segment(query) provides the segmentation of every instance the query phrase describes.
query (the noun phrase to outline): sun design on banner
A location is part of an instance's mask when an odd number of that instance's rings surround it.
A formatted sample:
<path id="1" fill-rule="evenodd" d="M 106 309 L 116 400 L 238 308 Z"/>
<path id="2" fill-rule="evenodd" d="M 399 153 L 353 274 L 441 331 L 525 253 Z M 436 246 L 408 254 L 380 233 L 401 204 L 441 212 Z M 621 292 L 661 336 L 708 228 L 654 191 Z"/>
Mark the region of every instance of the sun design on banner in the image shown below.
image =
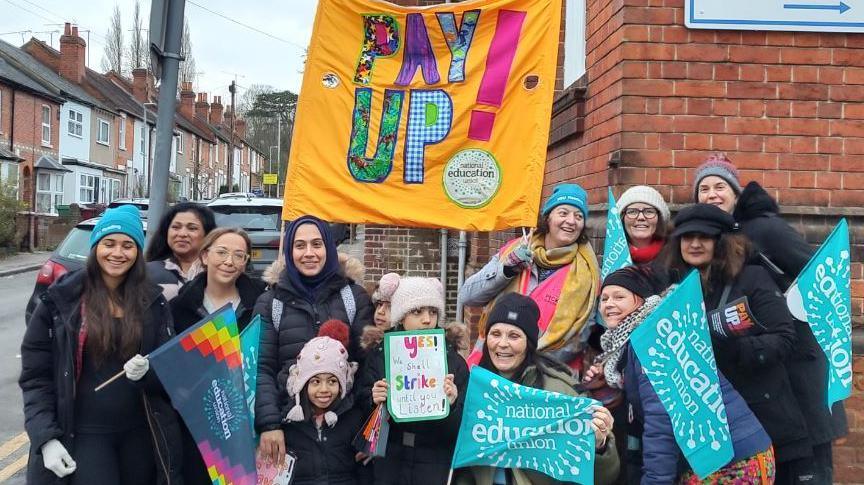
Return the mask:
<path id="1" fill-rule="evenodd" d="M 494 461 L 493 466 L 501 468 L 531 468 L 560 479 L 579 474 L 580 463 L 590 461 L 593 450 L 585 446 L 586 441 L 593 444 L 593 440 L 568 440 L 564 449 L 558 449 L 554 440 L 547 436 L 553 433 L 562 433 L 591 436 L 592 432 L 589 422 L 578 418 L 586 413 L 590 416 L 591 401 L 585 399 L 581 405 L 574 402 L 562 407 L 560 401 L 554 405 L 548 400 L 564 396 L 555 392 L 547 392 L 513 383 L 503 383 L 496 379 L 491 379 L 492 393 L 486 392 L 482 395 L 487 403 L 486 408 L 477 410 L 476 419 L 489 423 L 487 428 L 490 438 L 496 430 L 500 430 L 500 438 L 507 442 L 505 449 L 494 443 L 480 445 L 476 457 Z M 536 430 L 502 426 L 503 419 L 539 419 L 550 424 L 539 429 L 540 433 L 532 432 Z M 523 457 L 506 452 L 513 450 L 526 450 L 531 449 L 542 451 L 523 461 Z M 550 406 L 536 405 L 539 399 Z M 534 405 L 520 404 L 531 401 Z"/>
<path id="2" fill-rule="evenodd" d="M 210 428 L 213 434 L 227 440 L 243 425 L 247 418 L 248 413 L 244 396 L 239 391 L 228 379 L 213 379 L 208 391 L 204 396 L 203 408 Z"/>
<path id="3" fill-rule="evenodd" d="M 712 450 L 716 451 L 720 449 L 723 442 L 729 442 L 731 438 L 729 432 L 728 426 L 716 426 L 710 421 L 703 423 L 696 423 L 694 418 L 698 410 L 696 402 L 703 401 L 707 393 L 700 395 L 688 383 L 691 379 L 686 374 L 683 363 L 687 362 L 693 358 L 680 340 L 675 346 L 672 334 L 664 332 L 664 328 L 673 328 L 681 340 L 708 327 L 703 302 L 699 311 L 692 310 L 691 304 L 687 304 L 684 312 L 672 311 L 672 321 L 665 319 L 658 322 L 659 337 L 655 339 L 655 345 L 648 347 L 648 354 L 653 358 L 648 366 L 642 370 L 655 384 L 655 390 L 670 417 L 674 432 L 679 437 L 677 441 L 692 450 L 709 443 Z M 716 374 L 716 363 L 712 352 L 706 348 L 699 354 Z M 715 395 L 715 401 L 722 407 L 722 396 L 718 390 Z M 722 415 L 722 422 L 726 423 L 725 406 L 717 412 Z M 702 391 L 710 391 L 712 387 L 707 387 Z M 698 352 L 699 346 L 692 342 Z"/>

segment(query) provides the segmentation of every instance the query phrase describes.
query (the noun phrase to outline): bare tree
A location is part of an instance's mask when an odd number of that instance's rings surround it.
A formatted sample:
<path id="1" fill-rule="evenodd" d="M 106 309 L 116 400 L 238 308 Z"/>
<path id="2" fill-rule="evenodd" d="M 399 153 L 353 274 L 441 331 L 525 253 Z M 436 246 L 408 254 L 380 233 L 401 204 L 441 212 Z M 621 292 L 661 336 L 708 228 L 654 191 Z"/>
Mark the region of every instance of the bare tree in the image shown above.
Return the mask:
<path id="1" fill-rule="evenodd" d="M 181 43 L 181 54 L 185 59 L 180 63 L 179 70 L 179 77 L 178 90 L 184 82 L 190 82 L 194 86 L 197 79 L 196 63 L 192 53 L 192 45 L 190 37 L 190 32 L 188 18 L 185 18 Z"/>
<path id="2" fill-rule="evenodd" d="M 132 36 L 130 41 L 128 57 L 129 70 L 147 67 L 149 55 L 147 47 L 147 41 L 143 33 L 143 22 L 140 9 L 140 2 L 136 0 L 133 13 Z"/>
<path id="3" fill-rule="evenodd" d="M 112 70 L 122 75 L 124 70 L 123 60 L 124 52 L 124 37 L 119 6 L 115 4 L 108 33 L 106 36 L 103 57 L 101 64 L 103 70 L 106 71 Z"/>

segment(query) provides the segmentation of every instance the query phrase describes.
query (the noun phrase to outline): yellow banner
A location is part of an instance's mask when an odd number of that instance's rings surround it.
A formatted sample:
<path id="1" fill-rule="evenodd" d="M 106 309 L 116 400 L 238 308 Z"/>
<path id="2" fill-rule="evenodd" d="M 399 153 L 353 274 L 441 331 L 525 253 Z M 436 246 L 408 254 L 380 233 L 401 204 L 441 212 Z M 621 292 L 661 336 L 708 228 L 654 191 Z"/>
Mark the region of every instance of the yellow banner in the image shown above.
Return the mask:
<path id="1" fill-rule="evenodd" d="M 321 0 L 318 6 L 297 113 L 287 177 L 283 218 L 289 220 L 308 213 L 329 221 L 480 230 L 536 225 L 543 176 L 558 56 L 562 0 L 478 0 L 413 9 L 375 0 Z"/>

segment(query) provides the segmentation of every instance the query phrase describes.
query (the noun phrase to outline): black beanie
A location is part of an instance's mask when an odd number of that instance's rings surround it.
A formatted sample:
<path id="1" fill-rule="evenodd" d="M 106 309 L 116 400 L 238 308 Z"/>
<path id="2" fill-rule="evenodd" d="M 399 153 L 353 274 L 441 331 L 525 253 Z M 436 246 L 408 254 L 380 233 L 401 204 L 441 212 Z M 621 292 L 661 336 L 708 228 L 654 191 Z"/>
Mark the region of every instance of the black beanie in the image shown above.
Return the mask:
<path id="1" fill-rule="evenodd" d="M 532 299 L 518 293 L 507 293 L 501 297 L 496 301 L 488 315 L 487 322 L 487 329 L 497 323 L 505 323 L 514 325 L 520 328 L 526 335 L 528 341 L 536 348 L 538 340 L 539 332 L 538 322 L 540 317 L 540 310 L 536 302 Z"/>
<path id="2" fill-rule="evenodd" d="M 609 274 L 603 282 L 602 287 L 613 285 L 622 287 L 628 290 L 644 299 L 662 292 L 658 281 L 653 272 L 649 267 L 639 266 L 629 266 L 620 269 Z"/>

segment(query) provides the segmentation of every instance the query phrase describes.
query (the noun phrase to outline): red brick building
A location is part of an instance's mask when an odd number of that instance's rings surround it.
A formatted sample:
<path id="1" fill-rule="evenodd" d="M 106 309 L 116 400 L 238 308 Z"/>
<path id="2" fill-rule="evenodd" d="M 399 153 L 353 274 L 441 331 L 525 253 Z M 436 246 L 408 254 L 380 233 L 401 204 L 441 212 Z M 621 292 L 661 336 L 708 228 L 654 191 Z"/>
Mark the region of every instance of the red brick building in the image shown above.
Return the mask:
<path id="1" fill-rule="evenodd" d="M 559 74 L 553 112 L 543 195 L 548 196 L 553 185 L 570 180 L 587 188 L 592 206 L 588 226 L 598 250 L 602 250 L 607 186 L 618 196 L 629 186 L 643 184 L 655 186 L 675 209 L 692 202 L 694 169 L 712 152 L 725 152 L 741 170 L 742 184 L 756 179 L 778 200 L 783 214 L 814 246 L 822 242 L 839 218 L 847 217 L 851 229 L 855 356 L 854 395 L 846 402 L 851 435 L 835 445 L 835 480 L 839 483 L 864 483 L 864 265 L 864 34 L 762 31 L 694 30 L 684 27 L 684 0 L 566 0 L 562 25 Z M 370 283 L 389 270 L 437 277 L 440 273 L 438 231 L 367 226 L 365 235 L 367 279 Z M 468 270 L 481 266 L 513 232 L 469 235 Z M 584 33 L 584 54 L 564 48 L 568 17 L 585 23 L 574 27 Z M 584 63 L 585 73 L 575 82 L 564 84 L 565 63 Z M 455 304 L 455 257 L 448 258 L 448 304 Z M 401 0 L 401 5 L 428 5 L 446 3 L 434 0 Z M 566 7 L 583 8 L 585 12 L 566 12 Z"/>

